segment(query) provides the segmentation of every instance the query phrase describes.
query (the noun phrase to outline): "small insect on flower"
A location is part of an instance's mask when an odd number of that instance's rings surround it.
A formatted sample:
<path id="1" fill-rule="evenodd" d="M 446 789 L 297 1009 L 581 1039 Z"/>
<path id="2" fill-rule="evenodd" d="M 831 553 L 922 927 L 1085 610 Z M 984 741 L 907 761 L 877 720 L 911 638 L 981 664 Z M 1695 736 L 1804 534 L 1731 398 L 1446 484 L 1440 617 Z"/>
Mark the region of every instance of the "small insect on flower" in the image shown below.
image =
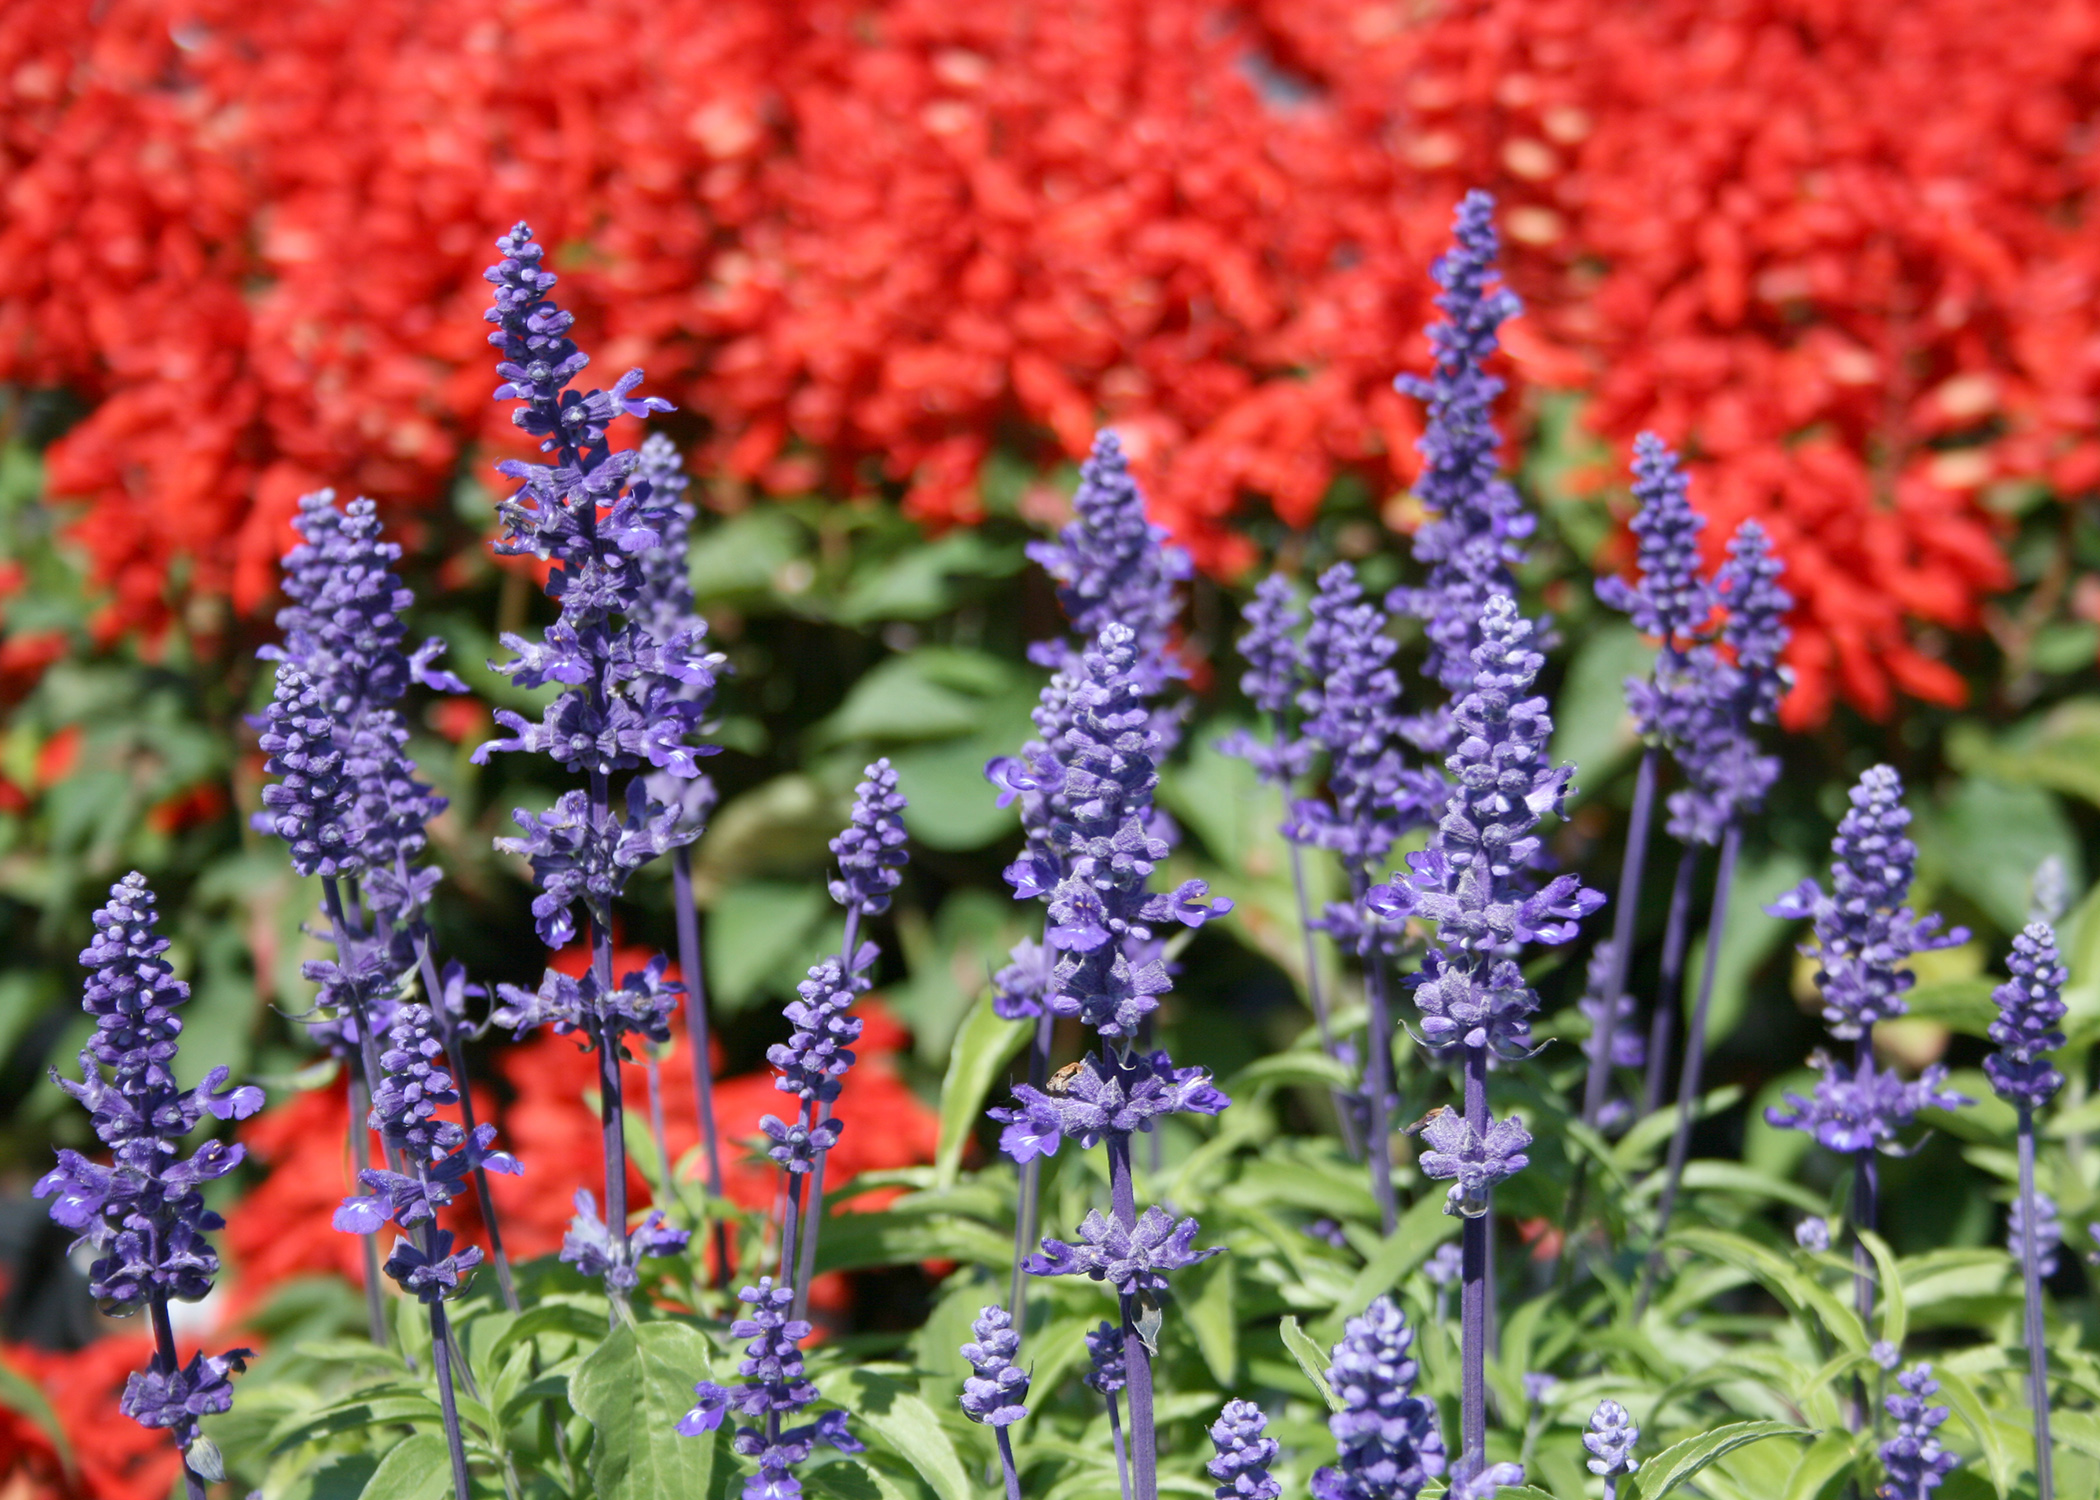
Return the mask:
<path id="1" fill-rule="evenodd" d="M 1418 1136 L 1434 1122 L 1449 1112 L 1449 1106 L 1439 1105 L 1428 1110 L 1420 1119 L 1402 1128 L 1399 1133 L 1410 1136 Z"/>
<path id="2" fill-rule="evenodd" d="M 1086 1070 L 1084 1059 L 1065 1064 L 1051 1075 L 1044 1087 L 1044 1092 L 1055 1097 L 1064 1097 L 1069 1095 L 1075 1083 Z"/>

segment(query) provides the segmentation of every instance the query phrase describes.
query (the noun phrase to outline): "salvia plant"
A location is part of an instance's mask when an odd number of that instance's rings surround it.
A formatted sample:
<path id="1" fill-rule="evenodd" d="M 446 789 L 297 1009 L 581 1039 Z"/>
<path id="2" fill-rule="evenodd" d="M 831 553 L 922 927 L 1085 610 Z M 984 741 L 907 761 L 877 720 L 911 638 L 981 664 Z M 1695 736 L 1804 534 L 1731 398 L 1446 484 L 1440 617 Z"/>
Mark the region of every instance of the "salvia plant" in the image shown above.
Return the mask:
<path id="1" fill-rule="evenodd" d="M 818 925 L 768 1035 L 773 1107 L 745 1137 L 718 1124 L 701 922 L 719 695 L 735 689 L 693 586 L 702 516 L 668 437 L 618 444 L 622 424 L 669 410 L 633 370 L 597 390 L 529 227 L 502 236 L 488 315 L 503 402 L 540 457 L 505 462 L 494 549 L 545 580 L 541 624 L 502 633 L 500 732 L 471 755 L 537 766 L 547 790 L 495 845 L 532 884 L 531 925 L 553 958 L 536 988 L 476 975 L 441 946 L 433 827 L 448 807 L 411 758 L 414 696 L 467 690 L 405 626 L 414 603 L 371 500 L 301 499 L 258 738 L 267 778 L 255 819 L 306 885 L 305 1032 L 349 1110 L 349 1182 L 331 1222 L 361 1242 L 364 1337 L 271 1343 L 233 1401 L 250 1350 L 186 1351 L 183 1305 L 212 1291 L 216 1186 L 242 1165 L 242 1145 L 192 1134 L 257 1112 L 262 1090 L 177 1049 L 187 991 L 142 876 L 115 884 L 83 958 L 91 1035 L 63 1089 L 87 1109 L 100 1153 L 68 1149 L 35 1189 L 78 1242 L 105 1312 L 148 1315 L 153 1347 L 121 1410 L 174 1439 L 191 1500 L 224 1479 L 282 1496 L 716 1497 L 888 1500 L 1213 1494 L 1216 1500 L 1427 1500 L 1491 1495 L 1921 1500 L 1932 1492 L 2053 1500 L 2062 1474 L 2092 1489 L 2094 1362 L 2049 1302 L 2096 1201 L 2075 1166 L 2090 1119 L 2073 971 L 2092 941 L 2071 868 L 2043 864 L 2000 984 L 1920 979 L 1968 936 L 1911 907 L 1919 860 L 1897 771 L 1867 769 L 1835 830 L 1828 878 L 1745 892 L 1796 924 L 1829 1047 L 1752 1106 L 1702 1083 L 1736 883 L 1752 881 L 1780 760 L 1761 740 L 1786 691 L 1789 599 L 1773 537 L 1748 520 L 1710 557 L 1686 467 L 1654 434 L 1633 446 L 1635 569 L 1596 590 L 1656 652 L 1617 700 L 1638 743 L 1616 888 L 1577 872 L 1613 807 L 1608 784 L 1569 822 L 1577 767 L 1557 759 L 1553 626 L 1524 589 L 1536 519 L 1502 468 L 1494 361 L 1519 301 L 1500 281 L 1493 200 L 1471 193 L 1437 267 L 1429 372 L 1397 383 L 1424 407 L 1410 574 L 1301 547 L 1253 585 L 1235 632 L 1249 723 L 1214 742 L 1186 733 L 1203 650 L 1222 635 L 1113 430 L 1095 436 L 1066 526 L 1032 547 L 1066 624 L 1031 647 L 1032 732 L 972 751 L 971 788 L 1015 817 L 1007 927 L 951 1047 L 933 1165 L 850 1175 L 837 1149 L 885 1127 L 855 1112 L 876 991 L 926 969 L 913 889 L 955 877 L 905 751 L 839 762 L 809 847 L 831 829 Z M 470 1048 L 503 1047 L 546 1027 L 587 1052 L 598 1133 L 557 1254 L 511 1262 L 496 1196 L 535 1192 L 533 1151 L 475 1115 Z M 1311 1025 L 1215 1077 L 1175 1022 L 1177 982 L 1226 947 L 1204 931 L 1219 920 L 1302 977 Z M 1882 1159 L 1922 1150 L 1934 1125 L 1958 1135 L 2010 1190 L 2003 1242 L 1899 1257 L 1883 1233 Z M 829 1274 L 917 1263 L 931 1298 L 917 1331 L 842 1330 Z M 1794 1144 L 1818 1192 L 1755 1165 L 1692 1160 L 1695 1126 L 1737 1110 L 1767 1163 Z M 662 858 L 676 951 L 615 958 L 616 932 L 662 890 L 637 883 Z M 1642 888 L 1657 814 L 1679 849 L 1655 944 L 1642 926 Z M 1966 1077 L 1897 1027 L 1911 1002 L 1978 1044 Z M 697 1126 L 682 1158 L 666 1125 L 665 1063 L 687 1049 Z M 1234 865 L 1215 831 L 1240 815 L 1256 832 Z M 771 1208 L 731 1202 L 732 1179 L 764 1178 Z"/>

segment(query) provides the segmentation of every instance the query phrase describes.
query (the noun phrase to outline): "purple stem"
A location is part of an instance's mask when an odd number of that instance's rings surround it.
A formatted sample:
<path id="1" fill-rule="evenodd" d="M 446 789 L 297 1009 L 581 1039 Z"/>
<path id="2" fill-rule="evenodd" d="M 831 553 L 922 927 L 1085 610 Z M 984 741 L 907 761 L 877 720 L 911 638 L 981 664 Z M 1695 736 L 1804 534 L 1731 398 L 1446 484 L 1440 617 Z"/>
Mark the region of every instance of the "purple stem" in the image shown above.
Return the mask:
<path id="1" fill-rule="evenodd" d="M 171 1374 L 180 1369 L 181 1365 L 175 1343 L 165 1295 L 157 1291 L 149 1293 L 148 1301 L 156 1348 L 151 1360 L 161 1374 Z M 189 1467 L 187 1451 L 182 1454 L 182 1471 L 188 1500 L 207 1500 L 203 1479 Z"/>
<path id="2" fill-rule="evenodd" d="M 1392 1026 L 1386 993 L 1383 954 L 1379 952 L 1369 924 L 1365 923 L 1360 955 L 1363 966 L 1368 1012 L 1365 1076 L 1368 1130 L 1364 1146 L 1369 1169 L 1371 1188 L 1379 1210 L 1383 1235 L 1390 1237 L 1396 1230 L 1397 1214 L 1391 1167 L 1391 1129 L 1388 1111 L 1391 1088 Z M 1367 873 L 1355 870 L 1352 874 L 1352 895 L 1361 915 L 1369 883 Z"/>
<path id="3" fill-rule="evenodd" d="M 1853 1188 L 1853 1211 L 1855 1282 L 1855 1306 L 1863 1327 L 1867 1325 L 1874 1306 L 1874 1288 L 1871 1257 L 1860 1236 L 1862 1232 L 1875 1230 L 1877 1221 L 1878 1177 L 1876 1156 L 1871 1147 L 1855 1154 L 1857 1166 Z M 1859 1039 L 1856 1052 L 1856 1068 L 1864 1069 L 1872 1059 L 1872 1028 L 1870 1024 Z"/>
<path id="4" fill-rule="evenodd" d="M 1653 1113 L 1662 1106 L 1664 1078 L 1681 1000 L 1681 984 L 1688 934 L 1688 915 L 1697 855 L 1696 845 L 1683 848 L 1673 882 L 1660 971 L 1647 1048 L 1644 1084 L 1644 1113 Z"/>
<path id="5" fill-rule="evenodd" d="M 614 1256 L 624 1265 L 629 1255 L 623 1084 L 620 1071 L 621 1034 L 608 1015 L 600 1014 L 597 1047 L 600 1082 L 601 1133 L 605 1171 L 606 1220 Z M 611 912 L 592 906 L 589 917 L 594 967 L 601 996 L 608 997 L 613 993 Z M 589 777 L 594 826 L 603 826 L 608 815 L 609 795 L 605 772 L 593 771 Z M 616 1320 L 626 1307 L 625 1293 L 615 1290 L 608 1276 L 607 1287 Z"/>
<path id="6" fill-rule="evenodd" d="M 1723 835 L 1710 911 L 1700 985 L 1692 1013 L 1680 1075 L 1675 1125 L 1669 1150 L 1652 1249 L 1635 1306 L 1636 1319 L 1646 1310 L 1655 1288 L 1661 1267 L 1662 1243 L 1668 1231 L 1687 1159 L 1694 1112 L 1700 1095 L 1707 1025 L 1741 838 L 1740 827 L 1731 820 Z"/>
<path id="7" fill-rule="evenodd" d="M 1331 1058 L 1340 1060 L 1339 1044 L 1333 1032 L 1318 964 L 1316 934 L 1312 921 L 1301 846 L 1287 839 L 1294 891 L 1304 952 L 1308 993 L 1325 1053 Z M 1346 1151 L 1354 1159 L 1361 1159 L 1363 1148 L 1357 1137 L 1352 1113 L 1342 1092 L 1336 1089 L 1332 1094 L 1340 1134 Z"/>
<path id="8" fill-rule="evenodd" d="M 1586 1077 L 1582 1121 L 1594 1130 L 1601 1116 L 1610 1082 L 1613 1033 L 1616 1027 L 1617 998 L 1625 992 L 1651 822 L 1656 780 L 1656 752 L 1651 748 L 1644 751 L 1637 774 L 1627 837 L 1617 889 L 1612 938 L 1614 948 L 1611 969 Z M 1582 1160 L 1578 1161 L 1576 1188 L 1571 1197 L 1579 1208 Z M 1568 1227 L 1571 1235 L 1575 1225 L 1571 1214 Z"/>
<path id="9" fill-rule="evenodd" d="M 800 1319 L 806 1316 L 814 1270 L 816 1246 L 821 1222 L 827 1152 L 820 1149 L 815 1151 L 808 1199 L 805 1211 L 792 1317 Z M 857 942 L 861 911 L 857 905 L 850 905 L 847 910 L 839 959 L 842 981 L 850 992 L 853 978 L 851 966 Z M 818 1112 L 817 1123 L 828 1121 L 832 1113 L 831 1102 L 825 1101 Z"/>
<path id="10" fill-rule="evenodd" d="M 452 1471 L 456 1500 L 471 1500 L 470 1484 L 451 1373 L 451 1338 L 447 1316 L 442 1300 L 430 1303 L 430 1320 L 433 1342 L 433 1360 Z"/>
<path id="11" fill-rule="evenodd" d="M 1461 1399 L 1462 1461 L 1471 1462 L 1476 1473 L 1485 1460 L 1486 1400 L 1485 1366 L 1488 1340 L 1488 1263 L 1491 1210 L 1465 1217 L 1462 1232 L 1461 1362 L 1462 1370 Z M 1487 1056 L 1485 1047 L 1467 1047 L 1464 1056 L 1464 1116 L 1470 1128 L 1484 1139 L 1489 1127 L 1486 1090 Z"/>
<path id="12" fill-rule="evenodd" d="M 681 976 L 686 989 L 685 1016 L 688 1042 L 693 1061 L 693 1082 L 697 1115 L 705 1151 L 708 1191 L 716 1201 L 710 1205 L 715 1240 L 717 1289 L 726 1289 L 731 1274 L 727 1220 L 722 1216 L 723 1174 L 712 1096 L 712 1065 L 705 982 L 701 964 L 696 906 L 693 895 L 690 845 L 680 845 L 673 853 L 675 912 Z"/>
<path id="13" fill-rule="evenodd" d="M 324 908 L 331 924 L 332 940 L 337 952 L 339 965 L 347 972 L 357 962 L 356 940 L 363 935 L 351 926 L 346 917 L 339 884 L 334 877 L 323 877 Z M 364 1075 L 368 1081 L 381 1077 L 378 1043 L 370 1017 L 358 992 L 351 987 L 352 1005 Z M 401 1173 L 402 1165 L 394 1145 L 382 1135 L 382 1149 L 390 1171 Z"/>
<path id="14" fill-rule="evenodd" d="M 2037 1235 L 2038 1209 L 2035 1181 L 2035 1129 L 2032 1109 L 2024 1106 L 2019 1109 L 2019 1187 L 2023 1225 L 2027 1232 L 2021 1236 L 2021 1253 L 2025 1298 L 2025 1338 L 2028 1348 L 2031 1411 L 2035 1422 L 2037 1500 L 2053 1500 L 2053 1460 L 2047 1376 L 2047 1356 Z"/>
<path id="15" fill-rule="evenodd" d="M 1115 1392 L 1111 1391 L 1105 1394 L 1109 1424 L 1120 1480 L 1122 1500 L 1131 1500 L 1131 1481 L 1125 1441 L 1119 1415 L 1119 1402 Z"/>
<path id="16" fill-rule="evenodd" d="M 361 1175 L 370 1165 L 368 1131 L 365 1123 L 369 1114 L 369 1093 L 357 1059 L 350 1061 L 349 1100 L 350 1111 L 349 1137 L 359 1192 L 366 1191 Z M 380 1283 L 380 1264 L 376 1244 L 376 1233 L 360 1234 L 364 1263 L 365 1296 L 371 1340 L 377 1347 L 386 1348 L 390 1343 Z"/>
<path id="17" fill-rule="evenodd" d="M 1156 1445 L 1151 1356 L 1137 1325 L 1137 1297 L 1120 1297 L 1123 1324 L 1126 1384 L 1130 1402 L 1133 1500 L 1157 1500 Z M 1110 1132 L 1106 1137 L 1113 1212 L 1126 1230 L 1134 1231 L 1137 1219 L 1129 1132 Z"/>
<path id="18" fill-rule="evenodd" d="M 1022 1493 L 1019 1476 L 1007 1428 L 1002 1426 L 995 1429 L 1004 1475 L 1006 1500 L 1021 1500 Z"/>
<path id="19" fill-rule="evenodd" d="M 1018 1191 L 1014 1257 L 1010 1301 L 1014 1323 L 1017 1328 L 1024 1327 L 1025 1292 L 1030 1278 L 1025 1274 L 1024 1263 L 1036 1240 L 1041 1160 L 1037 1157 L 1018 1165 Z M 1038 1091 L 1046 1084 L 1055 1018 L 1046 1006 L 1038 1021 L 1029 1057 L 1029 1083 Z"/>

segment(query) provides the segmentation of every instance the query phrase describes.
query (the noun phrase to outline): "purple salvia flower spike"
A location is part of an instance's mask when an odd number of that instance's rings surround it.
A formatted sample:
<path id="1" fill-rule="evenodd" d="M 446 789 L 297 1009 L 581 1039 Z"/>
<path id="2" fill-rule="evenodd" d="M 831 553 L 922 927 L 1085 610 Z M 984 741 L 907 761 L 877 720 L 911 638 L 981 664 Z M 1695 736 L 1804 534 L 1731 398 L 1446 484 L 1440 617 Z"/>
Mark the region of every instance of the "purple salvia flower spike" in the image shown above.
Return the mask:
<path id="1" fill-rule="evenodd" d="M 851 1434 L 847 1412 L 837 1409 L 824 1412 L 816 1421 L 788 1428 L 783 1423 L 818 1399 L 818 1389 L 808 1380 L 800 1345 L 812 1330 L 807 1322 L 791 1318 L 792 1291 L 764 1278 L 737 1293 L 750 1312 L 731 1326 L 732 1336 L 749 1341 L 738 1370 L 743 1382 L 731 1390 L 707 1381 L 695 1386 L 696 1404 L 675 1426 L 680 1435 L 699 1436 L 715 1431 L 730 1411 L 745 1419 L 733 1432 L 732 1450 L 755 1464 L 756 1472 L 745 1481 L 743 1500 L 792 1500 L 802 1492 L 795 1472 L 821 1441 L 848 1455 L 864 1451 L 864 1445 Z"/>
<path id="2" fill-rule="evenodd" d="M 244 1147 L 209 1141 L 183 1159 L 182 1142 L 205 1119 L 246 1119 L 264 1104 L 263 1091 L 249 1084 L 228 1088 L 229 1070 L 214 1067 L 198 1087 L 181 1089 L 172 1071 L 189 987 L 174 976 L 164 956 L 170 945 L 157 931 L 156 901 L 143 876 L 133 871 L 111 887 L 108 902 L 92 915 L 97 936 L 79 958 L 89 973 L 81 1004 L 95 1024 L 78 1057 L 83 1079 L 52 1078 L 89 1111 L 94 1132 L 111 1156 L 106 1166 L 68 1149 L 32 1189 L 34 1197 L 52 1199 L 51 1218 L 79 1235 L 73 1247 L 95 1253 L 88 1270 L 90 1290 L 107 1315 L 148 1313 L 156 1346 L 148 1369 L 128 1379 L 119 1408 L 143 1426 L 167 1429 L 183 1454 L 189 1500 L 202 1500 L 205 1482 L 224 1478 L 218 1451 L 199 1431 L 198 1417 L 231 1408 L 229 1372 L 244 1368 L 250 1349 L 179 1361 L 168 1304 L 200 1300 L 210 1291 L 220 1263 L 206 1235 L 224 1222 L 204 1205 L 201 1186 L 231 1173 L 244 1159 Z"/>
<path id="3" fill-rule="evenodd" d="M 1947 1407 L 1930 1405 L 1928 1399 L 1940 1390 L 1929 1364 L 1919 1364 L 1903 1371 L 1896 1379 L 1900 1391 L 1885 1398 L 1885 1410 L 1897 1422 L 1896 1434 L 1881 1446 L 1880 1455 L 1889 1481 L 1876 1492 L 1880 1500 L 1926 1500 L 1960 1461 L 1942 1447 L 1936 1431 L 1950 1415 Z"/>
<path id="4" fill-rule="evenodd" d="M 1642 633 L 1656 637 L 1681 651 L 1704 636 L 1716 602 L 1713 586 L 1703 577 L 1698 537 L 1708 523 L 1688 503 L 1688 482 L 1675 455 L 1654 433 L 1641 433 L 1635 443 L 1633 494 L 1639 508 L 1630 525 L 1636 539 L 1640 581 L 1632 586 L 1613 576 L 1600 580 L 1596 593 L 1605 604 L 1626 613 Z"/>
<path id="5" fill-rule="evenodd" d="M 971 1365 L 973 1373 L 965 1382 L 960 1404 L 971 1420 L 993 1426 L 1001 1460 L 1007 1500 L 1021 1500 L 1020 1480 L 1008 1428 L 1025 1417 L 1030 1375 L 1015 1362 L 1021 1340 L 1006 1309 L 993 1305 L 984 1307 L 972 1327 L 973 1339 L 961 1346 L 960 1352 Z"/>
<path id="6" fill-rule="evenodd" d="M 2036 1114 L 2052 1099 L 2065 1080 L 2047 1054 L 2066 1044 L 2061 1025 L 2068 1011 L 2060 995 L 2068 974 L 2060 959 L 2053 929 L 2045 922 L 2033 922 L 2015 937 L 2008 963 L 2010 978 L 1993 993 L 1999 1012 L 1988 1032 L 1999 1048 L 1985 1059 L 1985 1070 L 1995 1092 L 2017 1109 L 2018 1189 L 2013 1208 L 2013 1247 L 2022 1269 L 2025 1335 L 2030 1357 L 2029 1397 L 2038 1436 L 2038 1500 L 2051 1500 L 2053 1485 L 2042 1280 L 2055 1270 L 2054 1244 L 2062 1238 L 2053 1203 L 2036 1186 Z"/>
<path id="7" fill-rule="evenodd" d="M 1605 1500 L 1617 1500 L 1618 1480 L 1639 1470 L 1639 1462 L 1631 1456 L 1640 1436 L 1640 1430 L 1624 1407 L 1614 1400 L 1605 1399 L 1594 1409 L 1583 1438 L 1583 1445 L 1590 1455 L 1586 1465 L 1591 1473 L 1605 1478 Z"/>
<path id="8" fill-rule="evenodd" d="M 1334 1347 L 1327 1380 L 1342 1408 L 1327 1419 L 1337 1445 L 1337 1464 L 1317 1470 L 1310 1485 L 1315 1500 L 1415 1500 L 1429 1479 L 1445 1473 L 1446 1453 L 1434 1402 L 1414 1391 L 1420 1369 L 1411 1352 L 1415 1334 L 1390 1296 L 1379 1296 L 1361 1316 L 1347 1321 L 1342 1340 Z"/>
<path id="9" fill-rule="evenodd" d="M 1215 1482 L 1214 1500 L 1280 1500 L 1282 1485 L 1269 1472 L 1281 1453 L 1281 1444 L 1266 1435 L 1267 1418 L 1258 1405 L 1246 1400 L 1229 1400 L 1209 1430 L 1217 1455 L 1206 1464 L 1207 1471 Z"/>
<path id="10" fill-rule="evenodd" d="M 1127 1450 L 1120 1418 L 1120 1395 L 1127 1387 L 1124 1330 L 1117 1324 L 1103 1321 L 1084 1335 L 1090 1365 L 1083 1378 L 1086 1385 L 1104 1397 L 1117 1466 L 1122 1496 L 1128 1500 L 1132 1492 Z"/>

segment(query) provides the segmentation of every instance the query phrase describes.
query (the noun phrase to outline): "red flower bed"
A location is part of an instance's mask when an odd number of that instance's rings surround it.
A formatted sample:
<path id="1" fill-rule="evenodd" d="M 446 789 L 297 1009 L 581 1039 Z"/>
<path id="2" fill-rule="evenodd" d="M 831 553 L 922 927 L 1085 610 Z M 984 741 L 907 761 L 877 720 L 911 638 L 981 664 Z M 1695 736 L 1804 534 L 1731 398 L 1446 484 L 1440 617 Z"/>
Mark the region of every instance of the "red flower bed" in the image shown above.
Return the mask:
<path id="1" fill-rule="evenodd" d="M 47 1398 L 65 1433 L 73 1466 L 69 1473 L 46 1434 L 26 1417 L 0 1405 L 0 1490 L 19 1500 L 165 1500 L 178 1478 L 180 1457 L 164 1432 L 143 1428 L 121 1413 L 118 1403 L 128 1376 L 147 1365 L 152 1349 L 151 1337 L 142 1334 L 104 1337 L 73 1353 L 56 1353 L 27 1346 L 6 1346 L 3 1357 L 15 1373 L 31 1381 Z M 186 1358 L 190 1341 L 179 1341 Z"/>
<path id="2" fill-rule="evenodd" d="M 169 617 L 174 560 L 193 589 L 252 610 L 269 594 L 293 496 L 325 480 L 407 509 L 437 501 L 465 443 L 499 433 L 478 317 L 489 240 L 521 214 L 551 243 L 602 369 L 647 363 L 657 388 L 706 418 L 705 468 L 770 490 L 851 493 L 887 476 L 929 522 L 971 520 L 977 470 L 996 439 L 1036 430 L 1073 455 L 1100 418 L 1123 428 L 1162 516 L 1210 569 L 1230 574 L 1250 559 L 1231 519 L 1254 498 L 1301 522 L 1338 472 L 1390 488 L 1412 475 L 1415 413 L 1387 381 L 1423 361 L 1424 273 L 1463 185 L 1502 194 L 1514 281 L 1535 307 L 1513 334 L 1519 379 L 1587 391 L 1599 430 L 1621 443 L 1646 424 L 1693 446 L 1711 514 L 1767 516 L 1801 597 L 1794 720 L 1820 718 L 1836 693 L 1879 713 L 1898 690 L 1945 701 L 1960 691 L 1922 626 L 1965 630 L 2005 573 L 1979 489 L 1993 478 L 2035 476 L 2073 493 L 2100 482 L 2098 241 L 2083 225 L 2097 157 L 2080 143 L 2100 89 L 2100 16 L 2083 0 L 2013 8 L 1977 0 L 1500 1 L 1427 7 L 1342 0 L 1102 0 L 1076 5 L 621 0 L 261 5 L 251 0 L 51 0 L 0 14 L 0 379 L 73 386 L 93 411 L 51 454 L 54 488 L 87 504 L 79 530 L 111 595 L 108 630 L 154 629 Z"/>

